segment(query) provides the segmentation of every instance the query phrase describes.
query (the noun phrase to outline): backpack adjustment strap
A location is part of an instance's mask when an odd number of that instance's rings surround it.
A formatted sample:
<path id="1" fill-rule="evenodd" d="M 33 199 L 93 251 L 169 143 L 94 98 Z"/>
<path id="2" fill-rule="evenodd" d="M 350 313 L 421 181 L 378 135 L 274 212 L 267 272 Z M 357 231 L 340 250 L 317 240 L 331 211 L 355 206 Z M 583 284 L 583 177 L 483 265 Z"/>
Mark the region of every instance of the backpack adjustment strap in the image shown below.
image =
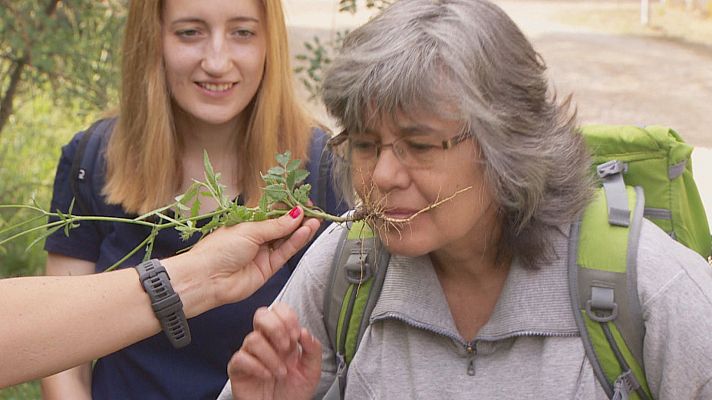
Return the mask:
<path id="1" fill-rule="evenodd" d="M 627 172 L 627 165 L 620 161 L 616 160 L 612 160 L 596 166 L 597 174 L 602 181 L 608 209 L 609 224 L 628 227 L 630 223 L 630 209 L 628 205 L 628 197 L 623 177 L 623 173 Z"/>
<path id="2" fill-rule="evenodd" d="M 345 265 L 345 277 L 348 282 L 352 284 L 361 285 L 370 279 L 373 275 L 369 261 L 370 258 L 368 254 L 362 254 L 360 242 L 357 245 L 353 247 Z"/>
<path id="3" fill-rule="evenodd" d="M 346 380 L 346 375 L 348 368 L 344 355 L 339 351 L 336 352 L 337 368 L 336 375 L 334 380 L 329 387 L 322 400 L 340 400 L 343 398 L 343 394 L 345 390 Z"/>
<path id="4" fill-rule="evenodd" d="M 627 370 L 617 377 L 614 383 L 614 394 L 611 400 L 625 400 L 629 399 L 629 394 L 637 390 L 641 386 L 635 377 L 631 370 Z"/>
<path id="5" fill-rule="evenodd" d="M 591 298 L 586 303 L 586 312 L 591 320 L 602 323 L 608 322 L 616 319 L 618 315 L 618 306 L 614 300 L 614 289 L 605 287 L 591 286 Z M 593 311 L 602 311 L 606 312 L 606 315 L 601 315 Z"/>

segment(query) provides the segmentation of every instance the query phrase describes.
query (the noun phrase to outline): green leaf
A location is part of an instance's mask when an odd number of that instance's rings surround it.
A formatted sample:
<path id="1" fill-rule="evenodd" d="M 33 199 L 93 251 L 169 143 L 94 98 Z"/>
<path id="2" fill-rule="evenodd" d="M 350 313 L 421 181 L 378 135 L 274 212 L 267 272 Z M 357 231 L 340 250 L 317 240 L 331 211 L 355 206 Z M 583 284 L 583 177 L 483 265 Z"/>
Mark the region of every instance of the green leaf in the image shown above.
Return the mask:
<path id="1" fill-rule="evenodd" d="M 252 216 L 252 221 L 263 221 L 267 219 L 268 218 L 267 213 L 267 212 L 260 210 L 256 210 Z"/>
<path id="2" fill-rule="evenodd" d="M 265 193 L 268 197 L 271 203 L 281 202 L 287 199 L 287 193 L 284 187 L 280 185 L 270 185 L 265 188 Z"/>
<path id="3" fill-rule="evenodd" d="M 180 234 L 180 238 L 184 241 L 185 241 L 189 240 L 192 236 L 194 234 L 200 230 L 187 226 L 176 226 L 175 228 Z"/>
<path id="4" fill-rule="evenodd" d="M 301 165 L 301 160 L 295 159 L 296 160 L 292 160 L 288 163 L 286 168 L 287 172 L 291 172 L 297 170 Z"/>
<path id="5" fill-rule="evenodd" d="M 286 172 L 285 168 L 278 166 L 277 166 L 269 169 L 267 174 L 270 176 L 280 176 L 284 174 Z"/>
<path id="6" fill-rule="evenodd" d="M 303 185 L 302 185 L 294 191 L 294 196 L 298 202 L 304 205 L 308 204 L 310 191 L 311 191 L 311 185 L 309 184 L 305 184 Z"/>
<path id="7" fill-rule="evenodd" d="M 202 227 L 200 229 L 201 233 L 204 235 L 209 233 L 215 229 L 220 226 L 220 224 L 221 220 L 219 216 L 214 216 L 211 220 L 211 221 L 206 224 Z"/>
<path id="8" fill-rule="evenodd" d="M 258 206 L 260 210 L 264 211 L 268 211 L 269 209 L 268 197 L 266 193 L 265 194 L 264 192 L 259 201 L 259 205 Z"/>
<path id="9" fill-rule="evenodd" d="M 302 170 L 299 170 L 295 171 L 295 182 L 298 183 L 303 182 L 309 175 L 310 174 L 309 171 L 301 169 Z"/>
<path id="10" fill-rule="evenodd" d="M 276 159 L 279 165 L 283 167 L 286 167 L 291 157 L 291 152 L 289 151 L 284 152 L 284 153 L 276 155 Z"/>
<path id="11" fill-rule="evenodd" d="M 296 180 L 296 173 L 297 172 L 293 171 L 287 175 L 286 182 L 287 188 L 289 191 L 293 191 L 295 186 Z"/>

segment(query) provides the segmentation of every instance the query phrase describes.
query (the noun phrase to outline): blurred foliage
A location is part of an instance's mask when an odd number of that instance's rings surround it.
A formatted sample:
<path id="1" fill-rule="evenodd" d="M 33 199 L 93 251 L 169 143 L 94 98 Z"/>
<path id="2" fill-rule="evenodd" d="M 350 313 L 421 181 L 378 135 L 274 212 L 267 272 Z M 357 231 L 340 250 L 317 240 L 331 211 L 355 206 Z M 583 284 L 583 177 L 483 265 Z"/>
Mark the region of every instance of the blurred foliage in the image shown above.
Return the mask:
<path id="1" fill-rule="evenodd" d="M 33 381 L 26 383 L 20 384 L 0 391 L 0 400 L 37 400 L 41 399 L 41 395 L 40 386 L 38 381 Z"/>
<path id="2" fill-rule="evenodd" d="M 51 92 L 54 105 L 61 107 L 70 106 L 75 99 L 83 99 L 83 106 L 78 112 L 85 113 L 104 109 L 115 99 L 118 76 L 119 33 L 125 18 L 127 0 L 74 0 L 70 1 L 48 0 L 0 0 L 0 139 L 4 133 L 7 123 L 19 103 L 29 100 L 29 89 L 41 87 Z"/>
<path id="3" fill-rule="evenodd" d="M 308 100 L 314 102 L 319 102 L 322 80 L 325 70 L 332 61 L 333 57 L 342 46 L 344 38 L 349 33 L 348 29 L 335 32 L 334 39 L 324 42 L 318 36 L 314 36 L 311 40 L 303 43 L 307 54 L 297 54 L 296 59 L 297 66 L 295 72 L 299 80 L 304 86 L 309 94 Z M 355 14 L 360 7 L 381 10 L 391 4 L 394 0 L 339 0 L 338 8 L 339 12 L 346 12 Z"/>
<path id="4" fill-rule="evenodd" d="M 120 32 L 125 16 L 127 0 L 0 0 L 0 204 L 26 204 L 33 199 L 44 208 L 49 208 L 54 174 L 62 145 L 68 141 L 76 130 L 86 126 L 117 100 L 118 62 Z M 35 275 L 42 274 L 46 257 L 41 243 L 27 250 L 39 233 L 11 242 L 0 249 L 0 277 Z M 0 399 L 40 399 L 39 382 L 33 381 L 0 390 Z M 35 217 L 22 210 L 0 210 L 0 229 L 22 222 L 31 221 Z M 35 220 L 29 226 L 38 225 L 44 222 Z"/>
<path id="5" fill-rule="evenodd" d="M 50 204 L 54 174 L 62 146 L 67 142 L 78 128 L 86 126 L 99 114 L 84 111 L 82 99 L 67 100 L 62 108 L 53 105 L 52 91 L 41 87 L 29 88 L 27 92 L 28 97 L 10 118 L 6 126 L 5 133 L 0 139 L 0 204 L 26 204 L 34 200 L 44 209 L 48 209 Z M 36 275 L 42 273 L 46 256 L 40 244 L 29 249 L 27 248 L 41 232 L 12 241 L 0 249 L 0 277 L 28 275 Z M 16 210 L 2 209 L 0 213 L 0 230 L 5 227 L 32 220 L 36 216 L 25 210 Z M 44 218 L 23 226 L 23 230 L 44 223 Z"/>
<path id="6" fill-rule="evenodd" d="M 299 80 L 307 90 L 309 94 L 308 100 L 314 102 L 318 102 L 319 98 L 322 81 L 322 77 L 326 67 L 332 62 L 332 56 L 341 46 L 345 37 L 348 33 L 348 29 L 336 32 L 335 40 L 324 43 L 320 40 L 318 36 L 314 36 L 311 41 L 304 42 L 304 46 L 308 54 L 297 54 L 296 59 L 298 64 L 302 64 L 294 68 Z"/>
<path id="7" fill-rule="evenodd" d="M 354 14 L 357 10 L 357 4 L 360 1 L 354 0 L 339 0 L 339 12 L 348 12 Z M 393 2 L 393 0 L 365 0 L 361 2 L 368 9 L 377 8 L 375 9 L 381 10 L 383 9 Z"/>
<path id="8" fill-rule="evenodd" d="M 67 142 L 75 131 L 86 126 L 104 110 L 116 103 L 119 65 L 120 32 L 125 18 L 127 0 L 74 0 L 70 2 L 54 0 L 0 0 L 0 204 L 26 204 L 32 200 L 44 208 L 49 208 L 54 174 L 62 145 Z M 27 235 L 0 248 L 0 277 L 34 275 L 42 272 L 46 256 L 41 244 L 27 249 L 38 235 Z M 28 211 L 0 210 L 0 229 L 34 219 Z M 40 219 L 22 228 L 42 224 Z"/>

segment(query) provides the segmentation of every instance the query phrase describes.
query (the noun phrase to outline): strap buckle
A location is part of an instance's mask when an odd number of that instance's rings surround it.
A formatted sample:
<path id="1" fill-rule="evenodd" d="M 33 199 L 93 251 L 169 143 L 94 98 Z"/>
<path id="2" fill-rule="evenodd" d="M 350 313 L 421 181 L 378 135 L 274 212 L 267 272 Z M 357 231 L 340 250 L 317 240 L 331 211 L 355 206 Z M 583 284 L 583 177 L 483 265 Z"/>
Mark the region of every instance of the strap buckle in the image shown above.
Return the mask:
<path id="1" fill-rule="evenodd" d="M 609 176 L 628 172 L 627 171 L 627 164 L 617 160 L 611 160 L 597 166 L 596 170 L 599 177 L 603 179 Z"/>
<path id="2" fill-rule="evenodd" d="M 350 283 L 359 285 L 364 283 L 372 277 L 372 269 L 370 266 L 370 259 L 368 252 L 364 252 L 364 247 L 360 244 L 363 242 L 358 242 L 349 255 L 345 265 L 346 274 L 345 275 L 346 280 Z"/>
<path id="3" fill-rule="evenodd" d="M 605 287 L 591 286 L 591 298 L 586 303 L 586 312 L 591 320 L 602 323 L 608 322 L 616 319 L 618 315 L 618 306 L 614 299 L 614 289 Z M 593 310 L 607 312 L 607 315 L 600 315 Z"/>
<path id="4" fill-rule="evenodd" d="M 631 370 L 627 370 L 617 377 L 614 383 L 614 394 L 612 399 L 617 400 L 629 400 L 629 394 L 630 393 L 640 388 L 640 384 L 639 384 Z"/>

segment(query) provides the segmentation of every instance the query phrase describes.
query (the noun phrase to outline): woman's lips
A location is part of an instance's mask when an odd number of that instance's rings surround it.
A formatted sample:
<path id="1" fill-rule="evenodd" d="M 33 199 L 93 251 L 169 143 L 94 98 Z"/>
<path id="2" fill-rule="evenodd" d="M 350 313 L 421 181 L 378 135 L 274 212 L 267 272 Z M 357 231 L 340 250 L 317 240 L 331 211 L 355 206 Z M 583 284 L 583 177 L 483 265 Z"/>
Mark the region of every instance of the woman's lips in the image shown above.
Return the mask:
<path id="1" fill-rule="evenodd" d="M 397 209 L 389 209 L 383 210 L 382 215 L 388 218 L 397 219 L 406 219 L 410 217 L 418 211 L 413 209 L 395 208 Z"/>

